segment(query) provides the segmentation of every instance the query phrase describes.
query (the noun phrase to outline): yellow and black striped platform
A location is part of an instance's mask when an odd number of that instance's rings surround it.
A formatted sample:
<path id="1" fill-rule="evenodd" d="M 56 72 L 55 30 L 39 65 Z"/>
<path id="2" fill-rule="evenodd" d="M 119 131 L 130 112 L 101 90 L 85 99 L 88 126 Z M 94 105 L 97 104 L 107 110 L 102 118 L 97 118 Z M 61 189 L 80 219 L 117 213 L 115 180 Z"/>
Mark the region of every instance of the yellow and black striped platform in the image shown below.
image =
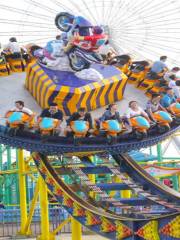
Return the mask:
<path id="1" fill-rule="evenodd" d="M 11 72 L 10 67 L 9 65 L 3 57 L 0 57 L 0 76 L 6 76 L 10 75 Z"/>
<path id="2" fill-rule="evenodd" d="M 94 66 L 95 69 L 102 74 L 104 80 L 98 81 L 92 81 L 88 80 L 80 79 L 74 76 L 74 73 L 70 72 L 66 72 L 54 71 L 41 66 L 35 62 L 28 64 L 26 82 L 26 87 L 36 100 L 42 108 L 48 107 L 50 102 L 56 102 L 61 110 L 67 115 L 69 115 L 75 111 L 80 107 L 85 107 L 89 111 L 106 105 L 122 99 L 127 81 L 126 75 L 116 68 L 112 66 L 101 66 L 103 65 Z"/>
<path id="3" fill-rule="evenodd" d="M 8 58 L 8 62 L 12 71 L 15 72 L 21 72 L 25 71 L 27 66 L 26 61 L 22 58 L 18 58 L 14 59 L 12 58 Z"/>

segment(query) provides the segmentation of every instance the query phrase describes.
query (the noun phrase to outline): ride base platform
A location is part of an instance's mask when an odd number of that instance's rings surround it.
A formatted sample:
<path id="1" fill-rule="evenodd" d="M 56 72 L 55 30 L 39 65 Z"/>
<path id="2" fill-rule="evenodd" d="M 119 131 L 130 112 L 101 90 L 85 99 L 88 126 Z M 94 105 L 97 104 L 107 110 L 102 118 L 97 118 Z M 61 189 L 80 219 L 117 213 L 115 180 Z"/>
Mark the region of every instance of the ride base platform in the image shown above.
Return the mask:
<path id="1" fill-rule="evenodd" d="M 79 78 L 72 72 L 61 71 L 57 70 L 52 70 L 43 66 L 41 66 L 36 62 L 28 64 L 26 82 L 26 87 L 38 103 L 42 108 L 47 108 L 51 102 L 57 103 L 59 108 L 67 115 L 69 115 L 76 111 L 80 107 L 85 107 L 89 111 L 99 108 L 122 99 L 125 89 L 127 81 L 127 76 L 118 69 L 112 66 L 106 66 L 98 64 L 94 64 L 90 66 L 100 73 L 103 77 L 103 79 L 98 81 L 90 80 Z"/>

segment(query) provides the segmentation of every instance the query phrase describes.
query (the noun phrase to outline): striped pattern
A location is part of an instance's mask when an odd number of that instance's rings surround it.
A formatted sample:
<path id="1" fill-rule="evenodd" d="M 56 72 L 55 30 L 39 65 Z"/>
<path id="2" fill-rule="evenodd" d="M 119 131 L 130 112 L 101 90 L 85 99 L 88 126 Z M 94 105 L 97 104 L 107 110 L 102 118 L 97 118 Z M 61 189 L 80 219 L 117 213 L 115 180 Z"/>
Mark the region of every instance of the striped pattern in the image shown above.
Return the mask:
<path id="1" fill-rule="evenodd" d="M 122 99 L 125 88 L 127 81 L 127 76 L 119 71 L 119 74 L 107 79 L 103 79 L 102 81 L 94 82 L 81 87 L 76 87 L 65 86 L 54 83 L 46 73 L 42 69 L 35 61 L 28 66 L 27 70 L 26 87 L 36 100 L 42 108 L 48 107 L 50 102 L 56 102 L 61 110 L 67 115 L 69 115 L 74 112 L 80 107 L 86 107 L 88 111 L 98 108 Z"/>
<path id="2" fill-rule="evenodd" d="M 8 63 L 0 63 L 0 76 L 8 76 L 10 73 L 10 67 Z"/>
<path id="3" fill-rule="evenodd" d="M 19 59 L 12 59 L 10 58 L 9 57 L 8 62 L 12 71 L 15 72 L 23 72 L 26 68 L 26 61 L 23 59 L 17 58 Z"/>

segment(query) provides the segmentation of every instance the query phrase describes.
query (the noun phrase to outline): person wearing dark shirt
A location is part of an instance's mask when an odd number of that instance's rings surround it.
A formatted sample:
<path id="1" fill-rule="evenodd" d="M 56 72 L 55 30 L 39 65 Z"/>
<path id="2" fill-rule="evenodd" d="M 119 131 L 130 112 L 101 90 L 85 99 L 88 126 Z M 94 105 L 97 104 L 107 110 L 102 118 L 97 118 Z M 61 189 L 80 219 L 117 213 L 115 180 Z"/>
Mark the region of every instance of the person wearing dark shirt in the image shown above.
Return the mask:
<path id="1" fill-rule="evenodd" d="M 89 125 L 88 135 L 93 132 L 93 127 L 91 114 L 88 112 L 86 112 L 86 109 L 82 107 L 80 108 L 79 108 L 77 112 L 73 113 L 67 120 L 67 125 L 66 132 L 69 137 L 71 135 L 72 137 L 72 130 L 70 126 L 70 123 L 73 121 L 81 120 L 86 121 L 90 124 Z"/>
<path id="2" fill-rule="evenodd" d="M 56 103 L 51 103 L 49 108 L 44 109 L 40 115 L 41 118 L 47 117 L 50 118 L 58 119 L 60 122 L 60 124 L 63 120 L 63 113 L 62 111 L 58 109 L 58 107 Z"/>
<path id="3" fill-rule="evenodd" d="M 51 103 L 49 108 L 44 109 L 38 118 L 38 122 L 43 118 L 48 117 L 46 118 L 50 118 L 57 119 L 58 121 L 58 123 L 56 127 L 57 128 L 59 129 L 56 129 L 55 134 L 59 135 L 57 134 L 59 134 L 61 130 L 60 129 L 60 125 L 63 120 L 63 113 L 62 111 L 58 109 L 58 107 L 56 103 Z"/>
<path id="4" fill-rule="evenodd" d="M 109 120 L 117 120 L 120 124 L 122 121 L 120 117 L 120 115 L 117 108 L 117 104 L 113 103 L 115 104 L 110 104 L 104 113 L 99 119 L 100 123 L 101 122 Z"/>
<path id="5" fill-rule="evenodd" d="M 122 120 L 118 111 L 118 109 L 117 104 L 113 103 L 112 105 L 111 103 L 103 114 L 99 119 L 95 119 L 96 125 L 96 126 L 99 130 L 101 123 L 102 122 L 110 120 L 117 120 L 120 124 L 122 121 Z"/>

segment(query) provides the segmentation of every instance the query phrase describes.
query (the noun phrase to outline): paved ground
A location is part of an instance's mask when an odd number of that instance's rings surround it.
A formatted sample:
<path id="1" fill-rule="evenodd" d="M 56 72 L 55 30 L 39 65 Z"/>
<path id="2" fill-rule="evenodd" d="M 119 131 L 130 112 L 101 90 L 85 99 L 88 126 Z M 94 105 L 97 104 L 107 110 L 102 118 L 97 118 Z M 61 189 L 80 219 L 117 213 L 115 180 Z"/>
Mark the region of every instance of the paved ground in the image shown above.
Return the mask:
<path id="1" fill-rule="evenodd" d="M 95 235 L 94 234 L 90 235 L 83 235 L 81 240 L 105 240 L 107 239 L 99 236 L 100 235 Z M 70 240 L 72 239 L 71 234 L 63 234 L 61 235 L 56 237 L 56 240 Z M 0 236 L 0 240 L 16 240 L 14 239 L 19 240 L 17 239 L 21 240 L 19 239 L 24 240 L 36 240 L 36 238 L 17 238 L 19 237 L 15 238 L 17 237 L 9 238 L 1 238 Z"/>
<path id="2" fill-rule="evenodd" d="M 5 77 L 0 77 L 0 116 L 3 116 L 7 109 L 11 109 L 14 105 L 14 101 L 19 100 L 23 100 L 25 103 L 27 107 L 28 107 L 37 113 L 40 113 L 41 109 L 29 92 L 25 89 L 24 85 L 26 76 L 25 73 L 13 73 L 12 75 Z M 128 106 L 128 102 L 135 99 L 136 99 L 143 107 L 146 101 L 143 92 L 137 89 L 135 89 L 133 85 L 128 84 L 125 91 L 124 99 L 118 103 L 120 114 L 124 113 L 126 110 Z M 97 117 L 101 115 L 105 108 L 101 108 L 92 112 L 92 116 L 97 118 Z"/>

